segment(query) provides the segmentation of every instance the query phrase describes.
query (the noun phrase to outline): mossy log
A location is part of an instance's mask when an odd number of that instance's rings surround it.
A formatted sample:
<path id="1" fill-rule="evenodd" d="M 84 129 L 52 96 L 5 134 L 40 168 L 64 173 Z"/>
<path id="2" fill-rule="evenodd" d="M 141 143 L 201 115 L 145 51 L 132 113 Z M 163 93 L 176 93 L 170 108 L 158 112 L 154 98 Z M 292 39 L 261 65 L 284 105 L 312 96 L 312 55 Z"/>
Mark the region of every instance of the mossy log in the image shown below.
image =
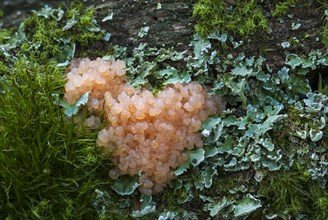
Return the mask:
<path id="1" fill-rule="evenodd" d="M 146 43 L 152 47 L 172 47 L 176 50 L 180 51 L 187 50 L 191 51 L 189 45 L 194 33 L 194 27 L 196 19 L 192 17 L 193 5 L 197 0 L 93 0 L 76 1 L 64 0 L 55 1 L 47 0 L 12 0 L 0 1 L 0 6 L 3 10 L 5 15 L 4 20 L 4 26 L 6 27 L 18 24 L 33 10 L 38 10 L 46 4 L 54 7 L 58 7 L 68 8 L 72 2 L 79 2 L 84 4 L 88 7 L 94 7 L 95 9 L 99 24 L 111 34 L 111 41 L 112 45 L 117 45 L 126 46 L 130 52 L 141 43 Z M 268 26 L 268 30 L 250 34 L 246 37 L 235 37 L 235 41 L 243 41 L 244 43 L 237 49 L 230 45 L 228 47 L 218 48 L 219 53 L 224 56 L 230 53 L 237 56 L 241 51 L 247 56 L 261 56 L 265 57 L 270 68 L 276 70 L 281 68 L 285 61 L 285 54 L 286 50 L 292 53 L 306 56 L 311 50 L 324 49 L 324 45 L 321 39 L 321 35 L 323 24 L 323 9 L 318 1 L 305 1 L 289 9 L 288 13 L 279 17 L 272 16 L 272 12 L 275 6 L 270 0 L 259 3 L 263 12 L 267 17 L 269 21 Z M 94 42 L 88 50 L 105 50 L 102 43 Z M 139 30 L 145 27 L 149 27 L 148 34 L 142 38 L 138 37 Z M 284 42 L 290 42 L 293 46 L 287 49 L 280 46 Z M 113 12 L 113 19 L 102 22 L 101 20 Z M 301 24 L 299 29 L 293 30 L 292 25 Z"/>
<path id="2" fill-rule="evenodd" d="M 98 18 L 99 24 L 111 34 L 113 44 L 117 44 L 122 46 L 126 46 L 130 49 L 138 46 L 141 42 L 146 43 L 150 46 L 155 47 L 171 47 L 185 49 L 187 48 L 193 33 L 192 0 L 187 1 L 183 0 L 173 1 L 169 0 L 153 1 L 116 0 L 97 0 L 97 1 L 82 1 L 89 7 L 94 7 Z M 71 1 L 55 1 L 44 0 L 40 1 L 32 0 L 16 0 L 14 1 L 5 1 L 0 3 L 0 7 L 4 10 L 5 15 L 4 22 L 5 26 L 10 26 L 16 23 L 17 24 L 29 14 L 31 10 L 36 10 L 47 4 L 51 6 L 57 6 L 68 7 Z M 149 27 L 148 35 L 142 38 L 137 36 L 142 27 Z M 113 19 L 101 23 L 102 19 L 113 12 Z"/>

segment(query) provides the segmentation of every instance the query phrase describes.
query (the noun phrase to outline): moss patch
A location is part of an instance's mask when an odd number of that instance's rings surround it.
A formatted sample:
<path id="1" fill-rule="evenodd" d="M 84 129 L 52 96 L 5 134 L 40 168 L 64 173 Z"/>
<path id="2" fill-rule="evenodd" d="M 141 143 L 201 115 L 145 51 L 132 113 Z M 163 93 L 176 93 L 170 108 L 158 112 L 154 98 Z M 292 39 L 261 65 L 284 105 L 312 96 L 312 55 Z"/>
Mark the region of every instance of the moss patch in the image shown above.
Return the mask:
<path id="1" fill-rule="evenodd" d="M 245 36 L 250 34 L 258 30 L 264 30 L 268 27 L 268 22 L 261 10 L 254 0 L 244 1 L 237 0 L 234 4 L 234 2 L 219 0 L 201 0 L 196 4 L 194 6 L 194 10 L 193 15 L 198 18 L 198 23 L 195 27 L 196 31 L 200 33 L 205 36 L 215 30 L 220 30 L 220 31 L 233 33 L 240 36 Z"/>
<path id="2" fill-rule="evenodd" d="M 0 180 L 0 202 L 1 218 L 11 217 L 16 218 L 16 213 L 20 213 L 20 218 L 33 219 L 41 216 L 45 218 L 62 218 L 83 216 L 92 214 L 91 208 L 88 202 L 95 188 L 100 186 L 104 181 L 97 177 L 104 175 L 100 169 L 101 160 L 94 147 L 95 134 L 81 128 L 78 135 L 74 123 L 66 123 L 61 109 L 53 104 L 52 94 L 60 91 L 64 82 L 62 78 L 63 69 L 54 67 L 52 63 L 42 65 L 20 58 L 3 77 L 0 84 L 2 89 L 0 100 L 1 141 L 0 146 Z M 96 169 L 99 173 L 95 174 Z"/>
<path id="3" fill-rule="evenodd" d="M 38 13 L 35 13 L 24 22 L 24 29 L 27 30 L 27 42 L 22 44 L 21 48 L 22 52 L 26 53 L 39 58 L 45 61 L 49 59 L 54 59 L 59 62 L 63 62 L 67 55 L 75 46 L 79 48 L 87 45 L 91 42 L 102 40 L 104 36 L 104 34 L 93 20 L 95 18 L 94 9 L 83 9 L 81 5 L 80 5 L 64 11 L 60 9 L 55 10 L 44 8 L 42 12 Z"/>
<path id="4" fill-rule="evenodd" d="M 275 7 L 274 11 L 272 13 L 273 16 L 278 17 L 276 16 L 281 16 L 287 13 L 288 9 L 293 6 L 295 6 L 298 2 L 299 4 L 300 0 L 284 0 L 286 1 L 281 1 L 276 4 Z"/>
<path id="5" fill-rule="evenodd" d="M 280 215 L 288 214 L 294 217 L 299 216 L 310 216 L 314 219 L 325 219 L 328 217 L 327 204 L 328 195 L 327 190 L 323 189 L 317 184 L 310 181 L 308 173 L 299 166 L 295 170 L 272 173 L 270 173 L 260 185 L 259 193 L 263 195 L 271 206 L 272 211 Z"/>
<path id="6" fill-rule="evenodd" d="M 83 113 L 75 118 L 67 118 L 64 114 L 63 109 L 54 103 L 56 99 L 55 94 L 62 95 L 65 78 L 66 67 L 57 66 L 59 62 L 71 59 L 72 46 L 81 47 L 86 44 L 103 38 L 103 32 L 99 30 L 94 22 L 94 11 L 75 7 L 67 11 L 45 7 L 42 11 L 36 12 L 21 25 L 17 33 L 8 37 L 9 33 L 14 31 L 3 29 L 0 34 L 0 43 L 3 50 L 0 57 L 0 199 L 0 219 L 92 219 L 96 216 L 116 215 L 118 219 L 126 219 L 128 215 L 125 211 L 127 207 L 118 202 L 111 204 L 107 201 L 119 201 L 118 195 L 109 192 L 111 182 L 107 177 L 107 172 L 111 164 L 108 159 L 101 157 L 95 145 L 96 131 L 84 128 L 83 123 L 84 117 Z M 97 196 L 96 190 L 109 191 L 106 198 Z M 102 212 L 102 204 L 108 204 L 106 208 L 107 212 Z M 74 25 L 67 29 L 63 28 L 72 21 Z"/>

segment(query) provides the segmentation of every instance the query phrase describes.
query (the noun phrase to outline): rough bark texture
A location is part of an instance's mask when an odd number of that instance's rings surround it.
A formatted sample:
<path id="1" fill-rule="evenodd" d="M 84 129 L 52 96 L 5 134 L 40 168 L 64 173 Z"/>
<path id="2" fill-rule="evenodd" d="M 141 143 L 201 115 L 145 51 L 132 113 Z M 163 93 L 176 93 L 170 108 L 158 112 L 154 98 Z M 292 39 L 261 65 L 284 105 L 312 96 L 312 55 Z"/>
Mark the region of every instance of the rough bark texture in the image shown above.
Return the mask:
<path id="1" fill-rule="evenodd" d="M 261 55 L 265 57 L 269 66 L 274 69 L 282 66 L 285 61 L 285 50 L 293 53 L 307 55 L 312 49 L 325 49 L 321 40 L 321 35 L 323 23 L 323 15 L 324 13 L 320 3 L 316 1 L 309 1 L 301 4 L 294 8 L 292 6 L 286 15 L 275 17 L 268 15 L 269 25 L 269 29 L 268 33 L 262 33 L 251 35 L 251 42 L 247 43 L 240 49 L 247 53 L 245 54 L 256 55 Z M 273 1 L 270 3 L 266 3 L 264 8 L 267 13 L 274 9 Z M 292 42 L 291 48 L 286 49 L 281 46 L 281 42 Z M 293 23 L 295 24 L 300 23 L 301 27 L 295 31 L 292 28 Z"/>
<path id="2" fill-rule="evenodd" d="M 111 33 L 112 37 L 113 43 L 130 47 L 135 47 L 141 42 L 145 42 L 149 45 L 158 47 L 162 46 L 169 47 L 185 47 L 189 43 L 193 28 L 191 12 L 192 14 L 192 5 L 190 2 L 183 0 L 174 1 L 170 0 L 165 0 L 160 2 L 162 8 L 158 9 L 156 1 L 150 1 L 116 0 L 109 0 L 105 2 L 95 5 L 96 11 L 101 15 L 105 15 L 113 12 L 113 20 L 107 22 L 103 25 Z M 149 27 L 148 35 L 142 39 L 138 38 L 138 34 L 141 28 L 146 26 Z"/>

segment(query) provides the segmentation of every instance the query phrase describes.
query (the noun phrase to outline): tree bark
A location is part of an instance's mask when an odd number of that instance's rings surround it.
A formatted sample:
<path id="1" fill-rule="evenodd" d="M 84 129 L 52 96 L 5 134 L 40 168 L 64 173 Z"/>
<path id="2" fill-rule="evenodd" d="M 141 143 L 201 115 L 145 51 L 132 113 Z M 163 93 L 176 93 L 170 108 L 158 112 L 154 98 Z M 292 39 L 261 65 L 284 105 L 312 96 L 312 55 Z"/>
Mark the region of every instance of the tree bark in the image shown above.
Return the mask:
<path id="1" fill-rule="evenodd" d="M 155 47 L 170 47 L 186 49 L 188 46 L 193 30 L 192 7 L 191 1 L 181 0 L 174 1 L 170 0 L 152 1 L 117 0 L 108 0 L 103 3 L 95 4 L 94 6 L 99 16 L 105 16 L 113 12 L 113 19 L 102 24 L 103 27 L 111 33 L 113 43 L 131 48 L 135 47 L 140 43 L 146 43 L 150 46 Z M 148 26 L 149 28 L 148 34 L 143 38 L 138 37 L 138 34 L 141 28 Z"/>

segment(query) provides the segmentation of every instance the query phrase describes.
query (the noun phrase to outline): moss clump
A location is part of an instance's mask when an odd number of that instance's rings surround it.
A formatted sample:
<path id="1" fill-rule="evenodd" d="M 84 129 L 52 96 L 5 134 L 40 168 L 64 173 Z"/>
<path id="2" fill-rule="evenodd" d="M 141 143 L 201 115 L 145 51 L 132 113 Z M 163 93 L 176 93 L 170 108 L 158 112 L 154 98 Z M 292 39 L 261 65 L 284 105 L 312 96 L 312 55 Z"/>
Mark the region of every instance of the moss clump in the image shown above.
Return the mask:
<path id="1" fill-rule="evenodd" d="M 325 23 L 323 27 L 322 36 L 322 41 L 327 49 L 328 47 L 328 28 L 327 17 L 325 20 Z"/>
<path id="2" fill-rule="evenodd" d="M 3 43 L 7 41 L 5 40 L 7 40 L 11 37 L 12 33 L 10 30 L 6 29 L 1 29 L 0 27 L 0 44 L 5 44 Z"/>
<path id="3" fill-rule="evenodd" d="M 226 32 L 230 32 L 235 34 L 239 36 L 246 36 L 259 30 L 265 30 L 268 26 L 268 22 L 266 18 L 254 0 L 243 1 L 239 0 L 234 3 L 230 3 L 233 1 L 215 0 L 199 0 L 194 6 L 193 15 L 198 18 L 198 23 L 195 27 L 196 31 L 205 36 L 215 30 Z"/>
<path id="4" fill-rule="evenodd" d="M 71 50 L 73 50 L 74 45 L 81 47 L 87 45 L 91 42 L 103 39 L 104 34 L 94 22 L 95 15 L 94 9 L 83 9 L 81 5 L 70 9 L 65 12 L 60 10 L 61 9 L 53 10 L 49 15 L 45 12 L 43 13 L 35 13 L 24 22 L 27 37 L 27 41 L 21 45 L 21 52 L 45 61 L 51 59 L 61 62 L 66 61 L 64 59 Z M 47 11 L 47 8 L 43 9 Z"/>
<path id="5" fill-rule="evenodd" d="M 317 184 L 312 182 L 309 178 L 309 174 L 300 167 L 302 166 L 298 166 L 290 171 L 282 171 L 274 173 L 270 173 L 260 184 L 259 193 L 267 199 L 266 203 L 270 204 L 272 211 L 283 215 L 287 214 L 295 218 L 298 216 L 307 216 L 313 219 L 326 219 L 328 216 L 327 202 L 328 196 L 327 190 L 323 189 Z"/>
<path id="6" fill-rule="evenodd" d="M 287 13 L 287 11 L 291 8 L 289 7 L 295 6 L 298 2 L 299 4 L 300 0 L 284 0 L 286 1 L 282 1 L 276 4 L 275 7 L 274 12 L 273 10 L 272 14 L 274 17 L 281 16 Z"/>
<path id="7" fill-rule="evenodd" d="M 128 215 L 118 203 L 106 205 L 106 210 L 98 205 L 103 202 L 102 198 L 97 198 L 96 189 L 108 191 L 111 201 L 117 201 L 119 197 L 109 191 L 110 184 L 107 177 L 107 170 L 111 165 L 107 159 L 100 156 L 95 146 L 96 132 L 87 129 L 76 123 L 76 118 L 67 119 L 62 108 L 53 103 L 57 99 L 53 94 L 62 94 L 65 82 L 64 75 L 66 67 L 57 67 L 58 63 L 71 59 L 70 53 L 75 44 L 77 48 L 103 38 L 104 32 L 99 30 L 94 20 L 94 11 L 75 7 L 66 11 L 46 7 L 33 15 L 21 24 L 19 29 L 14 35 L 15 29 L 0 29 L 0 44 L 9 44 L 8 55 L 2 54 L 0 64 L 0 219 L 94 219 L 98 214 L 106 219 L 113 214 L 119 219 L 125 219 Z M 70 22 L 77 22 L 68 29 L 63 28 Z"/>
<path id="8" fill-rule="evenodd" d="M 105 174 L 101 169 L 102 160 L 98 155 L 94 146 L 95 133 L 89 132 L 82 128 L 77 129 L 74 123 L 67 123 L 64 118 L 63 112 L 60 107 L 53 104 L 54 99 L 51 94 L 60 92 L 64 83 L 62 79 L 63 69 L 54 66 L 51 62 L 45 66 L 21 58 L 10 68 L 10 72 L 3 72 L 4 76 L 0 81 L 0 87 L 2 91 L 0 95 L 0 122 L 1 126 L 0 141 L 0 219 L 10 218 L 15 219 L 33 219 L 37 218 L 52 219 L 58 219 L 79 218 L 83 216 L 93 216 L 91 202 L 94 190 L 103 184 Z"/>
<path id="9" fill-rule="evenodd" d="M 328 19 L 328 5 L 327 1 L 323 1 L 322 3 L 323 5 L 323 9 L 325 9 L 325 16 L 324 23 L 321 36 L 322 36 L 322 41 L 325 46 L 325 48 L 328 48 L 328 21 L 327 23 Z"/>
<path id="10" fill-rule="evenodd" d="M 327 96 L 328 96 L 328 79 L 327 77 L 323 78 L 321 73 L 320 75 L 319 73 L 318 88 L 318 92 Z"/>
<path id="11" fill-rule="evenodd" d="M 9 69 L 3 61 L 0 61 L 0 76 L 4 75 L 4 74 L 9 72 Z"/>

